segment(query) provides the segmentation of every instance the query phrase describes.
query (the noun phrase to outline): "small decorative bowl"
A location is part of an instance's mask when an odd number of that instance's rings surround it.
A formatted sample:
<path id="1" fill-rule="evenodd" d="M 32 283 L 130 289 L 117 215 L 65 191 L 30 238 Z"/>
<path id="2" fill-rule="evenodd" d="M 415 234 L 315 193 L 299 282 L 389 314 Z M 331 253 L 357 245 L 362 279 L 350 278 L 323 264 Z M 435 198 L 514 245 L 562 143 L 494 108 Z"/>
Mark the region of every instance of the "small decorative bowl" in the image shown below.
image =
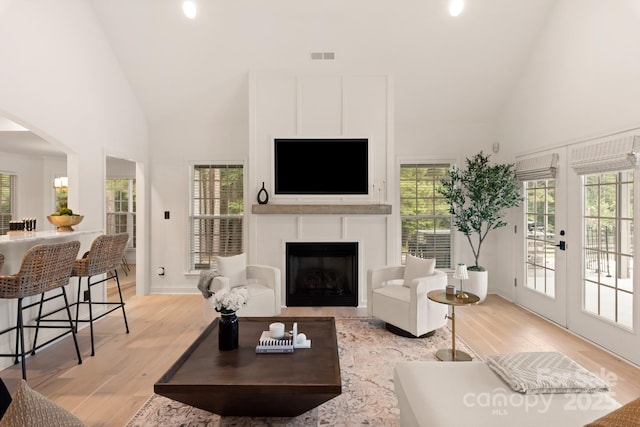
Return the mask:
<path id="1" fill-rule="evenodd" d="M 57 231 L 62 232 L 69 232 L 74 231 L 72 227 L 80 223 L 84 217 L 81 215 L 50 215 L 46 217 L 49 221 L 49 222 L 57 227 Z"/>

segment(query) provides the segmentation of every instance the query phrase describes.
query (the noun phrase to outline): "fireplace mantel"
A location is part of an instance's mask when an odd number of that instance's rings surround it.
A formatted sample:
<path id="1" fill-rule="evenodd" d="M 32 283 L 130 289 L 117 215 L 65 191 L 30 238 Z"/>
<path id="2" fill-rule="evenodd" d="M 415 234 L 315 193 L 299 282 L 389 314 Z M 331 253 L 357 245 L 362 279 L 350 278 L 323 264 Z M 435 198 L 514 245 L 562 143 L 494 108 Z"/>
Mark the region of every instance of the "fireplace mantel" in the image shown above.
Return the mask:
<path id="1" fill-rule="evenodd" d="M 254 204 L 252 207 L 252 214 L 299 215 L 305 214 L 308 215 L 387 215 L 391 214 L 391 205 L 387 204 Z"/>

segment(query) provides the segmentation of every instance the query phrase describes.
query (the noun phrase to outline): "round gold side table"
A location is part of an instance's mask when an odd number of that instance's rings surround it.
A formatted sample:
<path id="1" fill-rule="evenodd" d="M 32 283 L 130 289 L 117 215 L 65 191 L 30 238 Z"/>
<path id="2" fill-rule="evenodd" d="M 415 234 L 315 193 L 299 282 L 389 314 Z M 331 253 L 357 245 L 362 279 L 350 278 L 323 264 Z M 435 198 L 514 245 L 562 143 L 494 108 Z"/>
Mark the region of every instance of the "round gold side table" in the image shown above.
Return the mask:
<path id="1" fill-rule="evenodd" d="M 437 359 L 443 361 L 471 361 L 472 359 L 468 353 L 460 350 L 456 350 L 455 341 L 455 307 L 477 304 L 480 299 L 477 295 L 467 292 L 466 291 L 467 298 L 461 298 L 454 294 L 446 294 L 446 290 L 435 290 L 428 292 L 427 297 L 431 300 L 438 303 L 449 305 L 452 307 L 451 314 L 446 317 L 452 321 L 452 349 L 442 349 L 437 351 L 436 356 Z"/>

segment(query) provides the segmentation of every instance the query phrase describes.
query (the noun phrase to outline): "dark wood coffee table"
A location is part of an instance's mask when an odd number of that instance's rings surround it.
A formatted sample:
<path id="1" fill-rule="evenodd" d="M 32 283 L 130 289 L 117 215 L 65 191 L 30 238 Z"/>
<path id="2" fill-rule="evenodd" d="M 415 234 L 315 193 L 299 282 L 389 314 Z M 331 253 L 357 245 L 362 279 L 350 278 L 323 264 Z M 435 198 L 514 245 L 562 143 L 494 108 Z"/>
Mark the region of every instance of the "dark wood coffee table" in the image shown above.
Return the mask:
<path id="1" fill-rule="evenodd" d="M 214 320 L 154 386 L 155 393 L 216 414 L 243 416 L 276 416 L 291 417 L 300 415 L 341 394 L 341 379 L 335 323 L 334 317 L 280 317 L 274 318 L 255 317 L 251 318 L 239 318 L 239 348 L 231 351 L 218 351 L 218 319 Z M 311 349 L 296 349 L 294 353 L 274 354 L 255 354 L 255 347 L 261 332 L 268 329 L 270 322 L 285 322 L 285 330 L 291 330 L 293 322 L 297 322 L 299 332 L 305 333 L 312 343 Z"/>

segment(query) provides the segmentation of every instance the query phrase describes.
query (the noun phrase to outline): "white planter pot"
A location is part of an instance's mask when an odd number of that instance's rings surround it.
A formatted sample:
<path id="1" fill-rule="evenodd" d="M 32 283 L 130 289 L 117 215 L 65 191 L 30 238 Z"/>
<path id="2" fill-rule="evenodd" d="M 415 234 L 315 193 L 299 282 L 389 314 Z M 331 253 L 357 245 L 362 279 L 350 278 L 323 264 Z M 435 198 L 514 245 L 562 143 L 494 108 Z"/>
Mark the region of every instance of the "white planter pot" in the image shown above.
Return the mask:
<path id="1" fill-rule="evenodd" d="M 480 304 L 484 301 L 487 295 L 488 287 L 488 271 L 476 271 L 468 270 L 469 279 L 465 281 L 463 285 L 465 290 L 473 294 L 477 295 L 480 299 Z"/>

